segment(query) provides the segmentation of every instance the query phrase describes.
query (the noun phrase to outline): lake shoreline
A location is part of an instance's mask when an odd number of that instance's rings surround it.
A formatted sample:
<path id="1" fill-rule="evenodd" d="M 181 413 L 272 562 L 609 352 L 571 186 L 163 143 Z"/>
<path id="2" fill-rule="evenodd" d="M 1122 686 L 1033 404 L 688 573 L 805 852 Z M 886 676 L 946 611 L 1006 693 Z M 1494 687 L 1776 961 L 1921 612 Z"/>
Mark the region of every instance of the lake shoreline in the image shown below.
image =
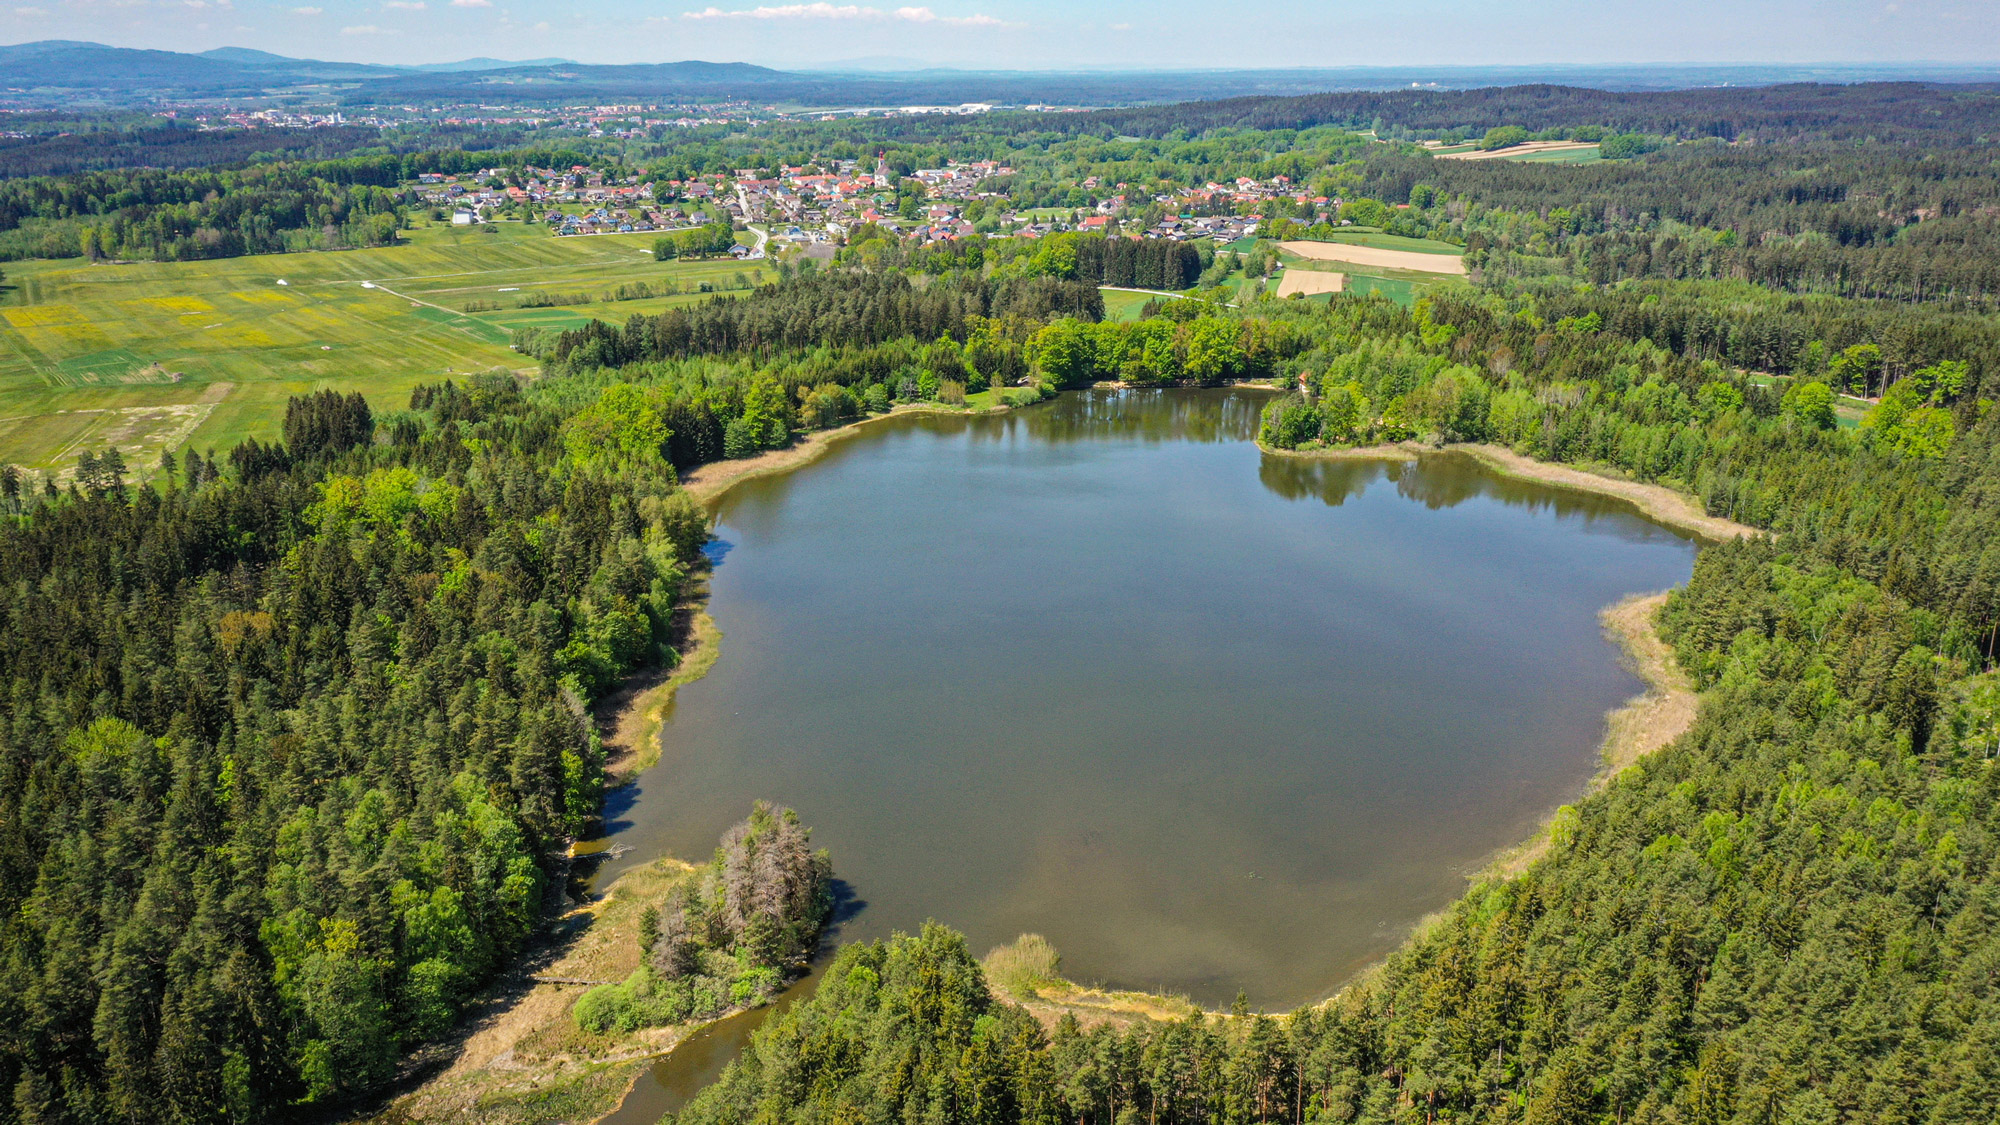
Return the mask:
<path id="1" fill-rule="evenodd" d="M 906 404 L 894 408 L 888 413 L 868 416 L 832 429 L 811 432 L 785 448 L 765 451 L 753 457 L 708 462 L 691 470 L 680 479 L 681 487 L 711 509 L 731 487 L 749 480 L 786 473 L 811 464 L 823 457 L 832 446 L 863 431 L 869 426 L 894 418 L 925 415 L 975 417 L 1008 413 L 1019 408 L 1008 405 L 959 409 L 933 404 Z"/>
<path id="2" fill-rule="evenodd" d="M 1305 450 L 1278 449 L 1258 440 L 1256 444 L 1265 455 L 1306 460 L 1361 460 L 1406 462 L 1437 453 L 1463 453 L 1498 475 L 1527 480 L 1547 486 L 1605 496 L 1628 502 L 1646 519 L 1709 544 L 1763 534 L 1760 530 L 1725 518 L 1708 515 L 1694 498 L 1665 485 L 1645 483 L 1591 468 L 1531 458 L 1500 445 L 1487 443 L 1455 443 L 1433 447 L 1413 441 Z"/>
<path id="3" fill-rule="evenodd" d="M 1651 623 L 1665 593 L 1629 597 L 1600 611 L 1606 634 L 1619 643 L 1620 657 L 1645 682 L 1645 691 L 1606 714 L 1606 733 L 1599 749 L 1607 767 L 1594 777 L 1586 792 L 1601 790 L 1618 771 L 1679 734 L 1692 719 L 1692 695 Z M 1535 460 L 1497 445 L 1463 443 L 1434 448 L 1414 441 L 1307 451 L 1279 450 L 1254 442 L 1267 455 L 1314 460 L 1412 461 L 1441 452 L 1464 453 L 1493 473 L 1626 501 L 1651 521 L 1709 542 L 1759 533 L 1747 526 L 1705 515 L 1693 500 L 1664 486 L 1626 480 L 1562 464 Z M 660 759 L 659 732 L 676 690 L 703 677 L 718 658 L 722 635 L 708 613 L 705 581 L 687 598 L 692 643 L 675 669 L 610 710 L 618 754 L 607 762 L 608 788 L 625 785 Z M 791 447 L 733 461 L 713 462 L 691 471 L 682 482 L 712 512 L 730 489 L 746 481 L 785 474 L 818 462 L 835 445 L 886 419 L 914 415 L 977 416 L 1013 412 L 1012 405 L 970 411 L 932 405 L 908 405 L 808 436 Z M 1481 865 L 1474 881 L 1515 874 L 1545 850 L 1550 820 L 1545 820 L 1529 838 L 1509 846 Z M 1121 989 L 1115 993 L 1068 982 L 1066 991 L 1077 1003 L 1050 1007 L 1047 1011 L 1103 1012 L 1109 996 L 1141 996 Z M 1677 723 L 1666 736 L 1645 741 L 1646 734 L 1659 731 L 1662 714 Z M 1334 996 L 1373 973 L 1372 965 L 1336 987 Z M 1239 384 L 1249 390 L 1275 389 L 1259 384 Z M 618 884 L 615 879 L 602 893 L 611 894 Z"/>
<path id="4" fill-rule="evenodd" d="M 1619 644 L 1619 659 L 1644 682 L 1645 689 L 1605 715 L 1605 734 L 1598 748 L 1601 765 L 1577 799 L 1601 793 L 1627 769 L 1681 737 L 1694 723 L 1699 699 L 1658 630 L 1657 617 L 1671 592 L 1633 594 L 1603 609 L 1599 615 L 1605 634 Z M 1028 995 L 1009 993 L 1006 998 L 1025 1006 L 1045 1027 L 1053 1028 L 1064 1015 L 1072 1015 L 1086 1028 L 1102 1022 L 1125 1026 L 1140 1018 L 1173 1019 L 1190 1010 L 1220 1018 L 1228 1013 L 1196 1006 L 1185 997 L 1105 988 L 1058 978 Z M 1547 854 L 1555 819 L 1569 804 L 1552 809 L 1528 838 L 1501 850 L 1470 874 L 1466 889 L 1519 877 Z M 1394 949 L 1349 976 L 1322 999 L 1298 1006 L 1302 1009 L 1325 1007 L 1375 977 Z M 1419 920 L 1395 945 L 1399 950 L 1443 921 L 1464 897 L 1462 892 L 1450 905 Z"/>
<path id="5" fill-rule="evenodd" d="M 657 763 L 661 752 L 657 737 L 678 690 L 704 677 L 718 658 L 723 635 L 707 611 L 708 591 L 705 575 L 692 583 L 675 611 L 679 658 L 672 668 L 651 668 L 629 675 L 593 708 L 605 753 L 606 789 L 620 788 Z M 959 409 L 930 405 L 905 405 L 831 429 L 810 433 L 792 445 L 752 457 L 705 463 L 682 477 L 681 486 L 712 512 L 729 489 L 748 481 L 791 472 L 817 462 L 838 442 L 854 436 L 870 425 L 889 418 L 928 415 L 975 417 L 1012 412 L 1016 407 L 1000 405 L 979 409 Z"/>
<path id="6" fill-rule="evenodd" d="M 1618 643 L 1621 662 L 1643 682 L 1646 689 L 1606 715 L 1606 731 L 1599 748 L 1600 767 L 1578 798 L 1586 798 L 1606 790 L 1622 772 L 1687 732 L 1696 718 L 1698 695 L 1679 666 L 1672 649 L 1659 634 L 1657 619 L 1671 593 L 1667 591 L 1629 596 L 1603 609 L 1598 616 L 1606 636 Z M 1552 824 L 1564 805 L 1552 812 L 1531 837 L 1498 853 L 1471 879 L 1476 884 L 1517 877 L 1547 852 Z"/>
<path id="7" fill-rule="evenodd" d="M 649 1067 L 702 1024 L 683 1029 L 656 1029 L 642 1040 L 581 1050 L 559 1061 L 521 1066 L 511 1057 L 481 1060 L 476 1049 L 448 1068 L 449 1081 L 425 1083 L 400 1103 L 405 1110 L 514 1097 L 525 1080 L 566 1085 L 581 1120 L 595 1120 L 619 1107 Z M 1677 737 L 1693 719 L 1694 698 L 1653 625 L 1665 593 L 1626 598 L 1601 612 L 1606 634 L 1619 641 L 1622 657 L 1646 683 L 1646 690 L 1607 714 L 1600 753 L 1605 763 L 1585 791 L 1596 792 L 1633 762 Z M 599 705 L 598 720 L 605 734 L 607 789 L 623 785 L 660 760 L 659 732 L 678 688 L 702 678 L 718 658 L 722 635 L 707 612 L 707 576 L 697 570 L 676 613 L 683 657 L 673 667 L 630 678 Z M 796 470 L 820 459 L 832 445 L 885 418 L 901 415 L 1005 413 L 1015 408 L 1002 406 L 980 411 L 912 406 L 809 436 L 786 450 L 700 467 L 683 484 L 710 509 L 737 483 Z M 1170 1018 L 1201 1009 L 1184 998 L 1089 986 L 1057 978 L 1031 997 L 1008 996 L 1048 1025 L 1070 1013 L 1086 1024 Z M 568 948 L 587 943 L 601 957 L 616 945 L 624 961 L 624 915 L 633 912 L 632 896 L 648 892 L 678 862 L 665 858 L 625 873 L 595 894 L 568 920 Z M 1445 447 L 1470 454 L 1491 471 L 1625 499 L 1654 521 L 1694 533 L 1696 529 L 1669 516 L 1686 515 L 1657 500 L 1649 509 L 1630 493 L 1635 489 L 1657 491 L 1691 508 L 1687 499 L 1658 486 L 1637 485 L 1488 448 Z M 572 1049 L 585 1047 L 568 1032 L 567 1011 L 574 994 L 555 1001 L 544 984 L 490 1012 L 482 1040 L 492 1043 L 494 1024 L 511 1025 L 543 1042 L 560 1035 Z M 1468 885 L 1516 876 L 1546 853 L 1554 810 L 1531 837 L 1483 862 Z M 1436 450 L 1410 443 L 1356 449 L 1267 453 L 1311 459 L 1413 460 Z M 1368 981 L 1387 955 L 1341 982 L 1325 998 L 1304 1007 L 1320 1006 Z M 1456 906 L 1417 922 L 1398 949 Z"/>
<path id="8" fill-rule="evenodd" d="M 1563 463 L 1542 461 L 1518 453 L 1506 447 L 1487 443 L 1461 443 L 1444 446 L 1442 451 L 1466 453 L 1494 472 L 1560 488 L 1594 493 L 1628 501 L 1648 519 L 1708 543 L 1761 535 L 1758 529 L 1721 517 L 1708 515 L 1694 498 L 1664 485 L 1645 483 Z"/>

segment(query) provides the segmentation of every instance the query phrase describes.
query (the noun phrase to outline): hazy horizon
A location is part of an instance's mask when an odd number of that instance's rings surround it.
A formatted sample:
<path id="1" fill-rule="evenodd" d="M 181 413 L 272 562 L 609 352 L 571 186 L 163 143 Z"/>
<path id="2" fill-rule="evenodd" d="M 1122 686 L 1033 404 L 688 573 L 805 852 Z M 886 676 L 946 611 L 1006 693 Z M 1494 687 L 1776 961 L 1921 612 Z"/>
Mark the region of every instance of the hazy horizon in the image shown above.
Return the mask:
<path id="1" fill-rule="evenodd" d="M 1050 0 L 953 0 L 928 6 L 829 3 L 636 3 L 631 0 L 591 0 L 556 16 L 503 0 L 317 0 L 305 4 L 232 0 L 45 0 L 0 10 L 0 36 L 16 44 L 49 39 L 87 40 L 122 47 L 190 52 L 237 46 L 300 58 L 397 65 L 444 63 L 472 57 L 527 59 L 558 57 L 590 64 L 700 60 L 800 69 L 892 62 L 895 69 L 1114 70 L 1514 67 L 1958 67 L 1996 64 L 1987 22 L 2000 13 L 1997 0 L 1905 0 L 1898 2 L 1783 0 L 1750 4 L 1695 0 L 1639 11 L 1567 0 L 1511 5 L 1488 0 L 1417 0 L 1394 11 L 1338 0 L 1305 11 L 1269 0 L 1251 0 L 1220 12 L 1184 1 L 1106 0 L 1082 10 Z"/>

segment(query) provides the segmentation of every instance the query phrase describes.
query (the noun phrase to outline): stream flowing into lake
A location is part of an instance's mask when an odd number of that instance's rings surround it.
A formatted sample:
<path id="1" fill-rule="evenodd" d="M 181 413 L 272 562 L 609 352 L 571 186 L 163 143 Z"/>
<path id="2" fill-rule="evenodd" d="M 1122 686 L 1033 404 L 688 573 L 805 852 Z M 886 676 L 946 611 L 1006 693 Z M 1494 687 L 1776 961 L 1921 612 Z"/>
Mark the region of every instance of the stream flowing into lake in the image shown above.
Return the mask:
<path id="1" fill-rule="evenodd" d="M 607 837 L 619 850 L 596 881 L 667 853 L 699 862 L 759 797 L 794 807 L 831 851 L 846 902 L 840 940 L 877 938 L 936 918 L 965 932 L 976 954 L 1027 931 L 1050 938 L 1069 978 L 1226 1004 L 1239 992 L 1272 1011 L 1315 1000 L 1394 947 L 1421 917 L 1450 903 L 1472 870 L 1581 791 L 1594 771 L 1606 713 L 1643 689 L 1601 630 L 1598 611 L 1625 596 L 1685 581 L 1696 546 L 1616 500 L 1496 476 L 1465 455 L 1439 454 L 1411 463 L 1265 456 L 1252 441 L 1267 392 L 1086 391 L 1003 416 L 898 418 L 871 425 L 798 472 L 742 482 L 718 506 L 710 610 L 724 636 L 719 663 L 668 712 L 659 764 L 608 797 Z"/>

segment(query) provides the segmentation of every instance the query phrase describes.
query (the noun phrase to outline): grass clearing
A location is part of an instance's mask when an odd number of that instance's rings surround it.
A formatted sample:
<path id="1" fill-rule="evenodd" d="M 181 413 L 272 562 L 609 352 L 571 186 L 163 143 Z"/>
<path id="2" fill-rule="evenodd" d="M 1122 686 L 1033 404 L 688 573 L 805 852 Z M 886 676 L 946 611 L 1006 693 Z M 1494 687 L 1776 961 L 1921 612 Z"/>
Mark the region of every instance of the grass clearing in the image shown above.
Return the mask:
<path id="1" fill-rule="evenodd" d="M 492 230 L 435 224 L 407 232 L 405 244 L 378 249 L 257 256 L 183 263 L 92 264 L 79 259 L 9 262 L 0 305 L 0 457 L 33 470 L 70 471 L 76 452 L 115 440 L 135 472 L 151 467 L 162 450 L 178 445 L 224 449 L 247 437 L 275 437 L 287 397 L 320 389 L 359 390 L 380 410 L 402 407 L 415 384 L 497 368 L 526 371 L 530 365 L 507 345 L 516 327 L 570 328 L 595 317 L 615 321 L 706 298 L 692 293 L 543 309 L 515 307 L 533 291 L 603 295 L 632 282 L 727 290 L 764 279 L 760 264 L 724 260 L 657 263 L 651 257 L 652 234 L 556 238 L 539 226 L 499 223 Z M 474 301 L 503 307 L 468 315 L 462 309 Z"/>
<path id="2" fill-rule="evenodd" d="M 1104 304 L 1104 316 L 1107 321 L 1130 322 L 1138 320 L 1145 305 L 1156 298 L 1154 294 L 1120 289 L 1100 288 Z"/>
<path id="3" fill-rule="evenodd" d="M 1186 1019 L 1203 1011 L 1185 997 L 1106 989 L 1080 984 L 1062 978 L 1059 952 L 1041 934 L 1021 934 L 1015 941 L 993 948 L 982 960 L 982 966 L 995 990 L 1023 1007 L 1046 1027 L 1053 1028 L 1063 1015 L 1073 1015 L 1086 1028 L 1105 1024 L 1122 1030 L 1141 1022 L 1165 1022 Z"/>
<path id="4" fill-rule="evenodd" d="M 1349 274 L 1346 281 L 1346 292 L 1359 295 L 1379 294 L 1406 308 L 1413 307 L 1423 282 L 1400 278 L 1379 277 L 1359 274 Z"/>

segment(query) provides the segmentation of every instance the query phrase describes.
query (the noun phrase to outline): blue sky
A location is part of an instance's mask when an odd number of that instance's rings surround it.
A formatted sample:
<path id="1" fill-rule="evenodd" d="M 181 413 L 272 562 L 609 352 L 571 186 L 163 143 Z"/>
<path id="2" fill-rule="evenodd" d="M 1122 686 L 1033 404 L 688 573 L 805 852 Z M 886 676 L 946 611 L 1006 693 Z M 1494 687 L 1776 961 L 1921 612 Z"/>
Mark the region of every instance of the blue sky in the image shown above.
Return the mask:
<path id="1" fill-rule="evenodd" d="M 1359 3 L 1354 0 L 932 0 L 927 4 L 709 0 L 0 0 L 0 42 L 69 38 L 182 51 L 241 45 L 296 56 L 388 63 L 446 61 L 471 56 L 514 58 L 561 56 L 588 62 L 655 62 L 694 58 L 794 66 L 867 58 L 894 58 L 961 67 L 1194 67 L 1703 62 L 1986 62 L 2000 56 L 2000 0 L 1431 0 Z"/>

